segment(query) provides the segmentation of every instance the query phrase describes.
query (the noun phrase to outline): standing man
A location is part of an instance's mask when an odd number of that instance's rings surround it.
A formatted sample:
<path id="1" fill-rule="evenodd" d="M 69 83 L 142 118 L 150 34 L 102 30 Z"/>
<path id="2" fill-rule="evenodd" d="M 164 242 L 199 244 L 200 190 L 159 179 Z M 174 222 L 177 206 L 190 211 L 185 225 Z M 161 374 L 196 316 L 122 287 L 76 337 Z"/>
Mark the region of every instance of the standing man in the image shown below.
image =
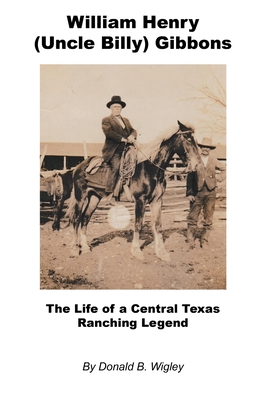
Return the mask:
<path id="1" fill-rule="evenodd" d="M 215 210 L 216 194 L 217 180 L 221 182 L 226 178 L 226 167 L 214 157 L 209 152 L 217 147 L 212 144 L 211 138 L 203 138 L 202 142 L 198 144 L 201 156 L 201 162 L 197 167 L 197 171 L 188 173 L 187 180 L 187 190 L 186 194 L 190 202 L 190 211 L 187 217 L 187 222 L 188 226 L 187 233 L 187 240 L 190 249 L 194 249 L 195 231 L 199 216 L 202 209 L 204 218 L 203 225 L 203 229 L 200 240 L 201 249 L 207 247 L 209 235 L 212 228 L 214 211 Z M 221 172 L 216 180 L 216 170 L 222 171 Z"/>
<path id="2" fill-rule="evenodd" d="M 110 116 L 103 118 L 102 123 L 102 128 L 106 137 L 102 152 L 103 159 L 110 167 L 108 174 L 107 181 L 106 192 L 111 193 L 113 192 L 119 175 L 120 161 L 126 143 L 128 142 L 132 143 L 136 140 L 137 134 L 136 130 L 132 126 L 128 119 L 120 115 L 122 110 L 126 105 L 126 103 L 122 101 L 120 96 L 114 95 L 106 106 L 110 109 L 111 113 Z"/>

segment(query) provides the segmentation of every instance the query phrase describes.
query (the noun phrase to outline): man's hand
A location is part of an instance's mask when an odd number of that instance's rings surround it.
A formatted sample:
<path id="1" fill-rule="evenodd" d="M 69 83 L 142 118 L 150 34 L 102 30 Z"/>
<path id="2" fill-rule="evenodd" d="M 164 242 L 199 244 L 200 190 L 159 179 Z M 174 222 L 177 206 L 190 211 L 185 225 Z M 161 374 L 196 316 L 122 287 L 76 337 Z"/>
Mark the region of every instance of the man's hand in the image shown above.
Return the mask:
<path id="1" fill-rule="evenodd" d="M 190 196 L 187 197 L 190 202 L 194 202 L 195 200 L 195 196 L 190 195 Z"/>
<path id="2" fill-rule="evenodd" d="M 136 139 L 135 138 L 133 135 L 130 135 L 127 139 L 128 142 L 133 143 L 134 143 Z"/>

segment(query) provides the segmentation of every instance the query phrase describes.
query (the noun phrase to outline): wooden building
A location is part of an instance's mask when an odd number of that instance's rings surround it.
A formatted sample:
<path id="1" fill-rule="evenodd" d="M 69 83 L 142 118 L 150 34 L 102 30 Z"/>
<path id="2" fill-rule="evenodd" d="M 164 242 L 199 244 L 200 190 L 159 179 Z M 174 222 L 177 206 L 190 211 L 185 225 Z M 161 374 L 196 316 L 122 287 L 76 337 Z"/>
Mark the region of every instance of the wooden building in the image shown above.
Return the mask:
<path id="1" fill-rule="evenodd" d="M 58 170 L 60 171 L 70 169 L 79 164 L 83 159 L 94 155 L 101 156 L 102 152 L 103 143 L 76 143 L 54 142 L 40 142 L 40 166 L 42 171 L 51 171 Z M 181 178 L 181 170 L 185 168 L 177 155 L 174 156 L 167 169 L 168 173 L 166 178 L 173 179 Z M 222 162 L 226 163 L 226 146 L 224 145 L 218 144 L 216 148 L 211 153 Z"/>
<path id="2" fill-rule="evenodd" d="M 54 170 L 65 170 L 70 169 L 74 167 L 80 163 L 83 159 L 94 155 L 101 156 L 101 151 L 104 143 L 76 143 L 54 142 L 40 142 L 40 166 L 41 170 L 53 171 Z"/>

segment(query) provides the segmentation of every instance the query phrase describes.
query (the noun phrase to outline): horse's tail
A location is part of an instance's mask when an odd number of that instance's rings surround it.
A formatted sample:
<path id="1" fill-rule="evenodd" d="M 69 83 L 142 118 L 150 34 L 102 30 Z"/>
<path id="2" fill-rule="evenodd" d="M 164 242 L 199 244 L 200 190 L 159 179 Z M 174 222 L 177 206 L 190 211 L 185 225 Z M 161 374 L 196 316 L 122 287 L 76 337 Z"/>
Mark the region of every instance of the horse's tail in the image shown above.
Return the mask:
<path id="1" fill-rule="evenodd" d="M 77 201 L 75 197 L 75 190 L 73 186 L 70 197 L 68 206 L 66 212 L 65 217 L 68 218 L 69 218 L 69 223 L 72 223 L 74 220 L 76 208 Z"/>
<path id="2" fill-rule="evenodd" d="M 77 216 L 79 212 L 78 209 L 77 204 L 78 206 L 78 202 L 75 195 L 75 185 L 74 185 L 72 190 L 68 206 L 66 212 L 65 217 L 69 219 L 69 223 L 68 225 L 69 227 L 70 223 L 74 223 Z M 82 214 L 86 208 L 88 204 L 88 199 L 87 197 L 83 203 L 82 208 L 80 211 Z"/>

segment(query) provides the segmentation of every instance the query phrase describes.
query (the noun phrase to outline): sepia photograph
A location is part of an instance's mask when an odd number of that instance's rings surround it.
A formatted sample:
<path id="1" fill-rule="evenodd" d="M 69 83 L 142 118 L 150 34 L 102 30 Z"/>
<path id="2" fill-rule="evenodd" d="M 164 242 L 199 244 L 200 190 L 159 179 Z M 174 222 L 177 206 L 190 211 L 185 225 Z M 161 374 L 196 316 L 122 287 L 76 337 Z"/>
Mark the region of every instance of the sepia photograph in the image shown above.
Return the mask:
<path id="1" fill-rule="evenodd" d="M 226 290 L 226 284 L 226 110 L 226 65 L 50 65 L 40 65 L 40 290 L 99 290 L 103 289 L 172 290 Z"/>

